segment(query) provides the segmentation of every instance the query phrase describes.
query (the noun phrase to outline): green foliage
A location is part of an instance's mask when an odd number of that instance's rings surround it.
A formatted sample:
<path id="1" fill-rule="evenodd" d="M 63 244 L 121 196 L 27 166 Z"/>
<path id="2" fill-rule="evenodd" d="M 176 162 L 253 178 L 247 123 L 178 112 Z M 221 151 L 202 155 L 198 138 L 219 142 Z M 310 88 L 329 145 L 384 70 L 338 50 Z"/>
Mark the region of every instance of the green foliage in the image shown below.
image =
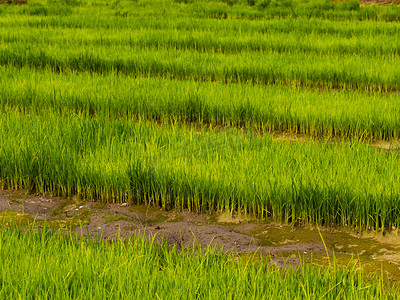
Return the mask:
<path id="1" fill-rule="evenodd" d="M 180 3 L 189 4 L 194 2 L 194 0 L 174 0 L 175 3 Z"/>
<path id="2" fill-rule="evenodd" d="M 392 229 L 400 226 L 400 192 L 398 183 L 400 179 L 398 153 L 379 152 L 358 142 L 335 144 L 314 142 L 291 144 L 272 140 L 267 129 L 260 132 L 262 139 L 248 131 L 244 134 L 231 129 L 220 132 L 190 129 L 180 123 L 160 127 L 147 121 L 132 123 L 131 118 L 119 119 L 112 117 L 83 118 L 72 114 L 63 115 L 48 109 L 43 114 L 31 109 L 23 110 L 22 116 L 17 109 L 10 109 L 0 115 L 0 181 L 4 187 L 65 196 L 79 195 L 85 198 L 106 201 L 131 201 L 135 203 L 159 205 L 164 207 L 187 208 L 193 211 L 236 211 L 278 221 L 350 226 L 359 228 Z"/>
<path id="3" fill-rule="evenodd" d="M 336 8 L 336 2 L 329 0 L 313 0 L 304 5 L 304 10 L 309 12 L 309 16 L 317 16 L 321 14 L 325 11 L 335 10 Z"/>
<path id="4" fill-rule="evenodd" d="M 362 272 L 357 270 L 357 263 L 352 263 L 345 267 L 338 266 L 335 262 L 330 269 L 307 265 L 301 260 L 298 268 L 281 272 L 270 259 L 252 260 L 253 255 L 238 257 L 211 246 L 203 248 L 196 244 L 179 252 L 175 249 L 169 249 L 166 243 L 157 244 L 154 237 L 147 238 L 143 233 L 124 240 L 118 237 L 111 241 L 104 241 L 100 235 L 86 238 L 71 232 L 59 232 L 34 226 L 26 231 L 11 227 L 0 230 L 0 267 L 3 271 L 0 275 L 1 282 L 0 297 L 5 298 L 37 299 L 42 298 L 73 299 L 105 299 L 110 298 L 149 299 L 157 296 L 162 299 L 199 298 L 228 299 L 237 298 L 276 298 L 289 299 L 320 298 L 335 299 L 339 295 L 344 294 L 349 298 L 362 298 L 398 299 L 398 290 L 386 286 L 384 276 L 369 279 Z"/>
<path id="5" fill-rule="evenodd" d="M 82 5 L 80 4 L 84 1 L 80 0 L 60 0 L 60 3 L 68 6 L 77 6 Z"/>
<path id="6" fill-rule="evenodd" d="M 237 4 L 237 0 L 223 0 L 223 2 L 230 6 L 234 6 L 233 5 Z"/>
<path id="7" fill-rule="evenodd" d="M 258 2 L 257 7 L 262 10 L 264 10 L 268 8 L 271 4 L 272 0 L 262 0 Z"/>
<path id="8" fill-rule="evenodd" d="M 396 144 L 400 136 L 400 105 L 397 93 L 400 89 L 398 23 L 400 7 L 361 7 L 357 1 L 247 0 L 196 1 L 192 0 L 127 1 L 33 0 L 26 6 L 0 5 L 0 187 L 61 196 L 75 196 L 108 202 L 122 201 L 195 211 L 224 211 L 295 224 L 307 223 L 389 231 L 400 227 L 400 163 L 398 151 L 383 151 L 365 144 L 370 139 Z M 289 298 L 341 298 L 393 298 L 398 295 L 378 280 L 368 282 L 355 270 L 306 267 L 283 273 L 265 263 L 232 263 L 236 258 L 219 252 L 190 248 L 181 252 L 146 242 L 144 238 L 106 243 L 90 239 L 83 241 L 70 234 L 62 235 L 44 230 L 38 233 L 4 229 L 0 233 L 0 298 L 78 298 L 82 299 L 125 298 Z M 290 142 L 285 133 L 301 134 L 305 141 Z M 319 141 L 308 141 L 309 137 L 324 138 Z"/>
<path id="9" fill-rule="evenodd" d="M 0 106 L 40 111 L 51 110 L 87 116 L 112 116 L 118 118 L 129 118 L 141 116 L 149 120 L 155 119 L 167 121 L 178 120 L 185 123 L 193 123 L 203 126 L 233 126 L 251 128 L 268 128 L 275 131 L 301 133 L 316 137 L 332 136 L 349 138 L 356 137 L 382 139 L 388 140 L 400 137 L 400 123 L 398 118 L 400 104 L 397 95 L 346 91 L 338 91 L 334 93 L 322 93 L 318 91 L 300 90 L 283 86 L 274 86 L 250 85 L 243 83 L 228 85 L 216 82 L 178 81 L 169 79 L 140 77 L 135 78 L 114 74 L 103 76 L 76 74 L 60 76 L 49 71 L 45 72 L 11 68 L 4 68 L 0 76 L 3 85 L 0 89 Z"/>
<path id="10" fill-rule="evenodd" d="M 354 11 L 356 11 L 360 10 L 360 1 L 358 0 L 350 0 L 346 1 L 343 1 L 335 3 L 335 8 L 343 10 Z"/>
<path id="11" fill-rule="evenodd" d="M 34 7 L 31 9 L 27 10 L 27 14 L 32 15 L 47 16 L 48 14 L 48 9 L 46 7 L 42 6 L 38 7 Z"/>
<path id="12" fill-rule="evenodd" d="M 398 97 L 386 92 L 399 90 L 398 58 L 399 50 L 396 34 L 400 28 L 397 23 L 379 22 L 374 14 L 388 12 L 378 18 L 383 20 L 398 8 L 365 10 L 350 3 L 332 5 L 328 2 L 272 1 L 261 10 L 239 1 L 232 6 L 222 2 L 198 2 L 186 5 L 162 1 L 104 2 L 54 4 L 45 6 L 39 1 L 24 7 L 7 6 L 1 23 L 0 40 L 1 112 L 0 174 L 2 186 L 58 195 L 75 195 L 108 201 L 129 201 L 202 211 L 214 209 L 245 212 L 279 221 L 346 225 L 363 228 L 398 228 L 398 210 L 399 202 L 397 153 L 385 154 L 355 142 L 334 147 L 327 144 L 310 143 L 293 146 L 271 141 L 268 132 L 288 132 L 316 137 L 334 137 L 363 141 L 367 138 L 391 140 L 400 136 Z M 208 127 L 221 129 L 223 133 L 205 132 Z M 373 20 L 363 22 L 351 22 L 360 17 Z M 244 132 L 234 133 L 226 129 L 234 127 Z M 263 18 L 269 18 L 250 22 L 246 18 Z M 267 137 L 259 140 L 252 132 Z M 164 125 L 156 129 L 154 123 Z M 338 17 L 345 20 L 333 22 Z M 276 15 L 286 19 L 274 19 Z"/>

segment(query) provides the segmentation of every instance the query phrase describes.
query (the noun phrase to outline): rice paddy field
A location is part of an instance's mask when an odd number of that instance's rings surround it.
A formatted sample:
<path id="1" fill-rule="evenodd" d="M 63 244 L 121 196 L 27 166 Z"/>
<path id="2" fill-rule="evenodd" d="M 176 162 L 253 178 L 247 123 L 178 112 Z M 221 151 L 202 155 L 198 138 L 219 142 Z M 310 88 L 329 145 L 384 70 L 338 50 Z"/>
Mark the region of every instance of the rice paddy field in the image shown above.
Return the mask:
<path id="1" fill-rule="evenodd" d="M 219 214 L 296 226 L 316 226 L 393 236 L 399 241 L 400 212 L 400 6 L 364 5 L 358 1 L 297 0 L 31 0 L 0 2 L 0 188 L 33 194 L 81 199 L 106 203 L 124 203 L 206 214 Z M 144 235 L 110 241 L 89 234 L 85 237 L 39 224 L 5 226 L 4 221 L 0 231 L 0 294 L 2 298 L 47 299 L 149 298 L 154 299 L 196 298 L 365 299 L 396 299 L 400 297 L 399 285 L 385 275 L 385 269 L 372 275 L 355 263 L 339 264 L 332 255 L 325 266 L 302 262 L 292 270 L 279 270 L 269 257 L 252 255 L 239 257 L 216 248 L 194 245 L 179 251 Z"/>

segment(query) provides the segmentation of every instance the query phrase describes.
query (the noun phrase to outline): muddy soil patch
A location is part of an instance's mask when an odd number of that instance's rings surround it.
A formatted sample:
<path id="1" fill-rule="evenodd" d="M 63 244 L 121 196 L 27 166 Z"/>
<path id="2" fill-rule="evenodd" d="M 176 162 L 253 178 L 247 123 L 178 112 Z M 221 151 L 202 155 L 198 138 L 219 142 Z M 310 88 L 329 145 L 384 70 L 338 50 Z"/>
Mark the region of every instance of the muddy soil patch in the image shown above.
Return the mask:
<path id="1" fill-rule="evenodd" d="M 22 5 L 27 4 L 28 0 L 0 0 L 0 4 L 6 4 L 13 5 L 11 4 L 18 5 Z"/>
<path id="2" fill-rule="evenodd" d="M 398 0 L 360 0 L 360 4 L 365 5 L 396 5 L 400 4 L 400 1 Z"/>
<path id="3" fill-rule="evenodd" d="M 368 271 L 375 272 L 386 271 L 393 282 L 400 282 L 400 238 L 396 233 L 385 236 L 374 233 L 355 234 L 354 232 L 343 229 L 317 228 L 310 226 L 300 227 L 242 218 L 233 218 L 225 214 L 203 215 L 186 211 L 166 211 L 160 208 L 131 205 L 127 203 L 120 204 L 83 201 L 79 199 L 69 199 L 26 194 L 8 190 L 0 190 L 0 219 L 5 223 L 14 222 L 24 224 L 28 222 L 47 223 L 58 228 L 72 228 L 83 234 L 100 235 L 106 239 L 133 236 L 139 232 L 144 233 L 149 238 L 153 238 L 157 241 L 165 240 L 170 247 L 175 247 L 179 250 L 197 244 L 203 247 L 211 246 L 221 248 L 236 255 L 245 255 L 249 253 L 257 253 L 261 255 L 270 255 L 275 263 L 282 268 L 295 268 L 299 261 L 299 257 L 323 266 L 329 263 L 327 252 L 332 258 L 333 252 L 338 261 L 344 264 L 355 261 Z"/>

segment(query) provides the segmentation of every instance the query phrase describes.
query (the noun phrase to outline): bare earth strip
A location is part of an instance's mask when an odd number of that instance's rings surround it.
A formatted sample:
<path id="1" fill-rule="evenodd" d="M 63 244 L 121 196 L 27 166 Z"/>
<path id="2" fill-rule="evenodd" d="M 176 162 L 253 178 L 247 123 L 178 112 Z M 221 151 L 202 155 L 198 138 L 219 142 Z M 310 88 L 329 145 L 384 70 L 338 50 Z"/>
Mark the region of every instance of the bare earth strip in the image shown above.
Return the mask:
<path id="1" fill-rule="evenodd" d="M 400 1 L 398 0 L 362 0 L 359 2 L 363 5 L 373 5 L 371 4 L 380 5 L 395 5 L 400 3 Z"/>
<path id="2" fill-rule="evenodd" d="M 16 223 L 26 224 L 34 221 L 41 225 L 46 218 L 47 225 L 59 228 L 71 228 L 74 224 L 75 231 L 82 234 L 99 235 L 106 239 L 113 239 L 119 236 L 126 237 L 145 232 L 150 238 L 155 235 L 156 240 L 166 239 L 170 247 L 175 247 L 179 250 L 196 242 L 203 247 L 210 245 L 222 247 L 224 251 L 232 252 L 237 255 L 270 255 L 274 263 L 282 268 L 296 268 L 300 257 L 319 265 L 328 265 L 327 251 L 331 257 L 334 251 L 337 261 L 347 264 L 351 261 L 358 263 L 368 272 L 380 272 L 382 267 L 393 282 L 400 283 L 400 238 L 396 232 L 384 235 L 376 233 L 368 233 L 358 234 L 345 228 L 323 228 L 320 232 L 328 249 L 325 248 L 318 230 L 315 226 L 296 227 L 237 216 L 233 218 L 229 215 L 208 215 L 193 213 L 186 210 L 180 211 L 166 211 L 160 208 L 131 205 L 127 203 L 105 203 L 27 194 L 9 190 L 0 190 L 0 220 L 3 224 Z"/>

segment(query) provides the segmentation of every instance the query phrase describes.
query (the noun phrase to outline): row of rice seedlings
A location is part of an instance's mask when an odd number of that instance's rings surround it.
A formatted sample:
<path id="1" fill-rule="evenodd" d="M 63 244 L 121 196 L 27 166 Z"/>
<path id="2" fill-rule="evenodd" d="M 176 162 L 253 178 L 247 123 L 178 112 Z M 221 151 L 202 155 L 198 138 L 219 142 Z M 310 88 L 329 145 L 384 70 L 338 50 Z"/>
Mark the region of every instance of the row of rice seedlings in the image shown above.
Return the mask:
<path id="1" fill-rule="evenodd" d="M 285 33 L 295 33 L 301 36 L 312 34 L 321 35 L 331 35 L 337 38 L 343 37 L 352 38 L 362 36 L 366 37 L 379 35 L 395 37 L 399 29 L 400 25 L 395 22 L 390 23 L 378 21 L 355 22 L 351 21 L 339 21 L 333 22 L 328 20 L 312 19 L 308 20 L 298 19 L 292 19 L 276 20 L 272 19 L 247 21 L 249 20 L 227 19 L 222 20 L 208 19 L 199 19 L 178 14 L 174 15 L 164 14 L 162 18 L 155 16 L 143 16 L 139 15 L 131 18 L 121 18 L 113 16 L 103 15 L 107 8 L 103 8 L 97 10 L 93 7 L 85 13 L 78 11 L 69 16 L 59 16 L 55 17 L 49 16 L 44 17 L 28 16 L 3 16 L 0 20 L 1 27 L 11 31 L 15 28 L 41 28 L 48 29 L 65 28 L 80 29 L 84 28 L 89 29 L 97 29 L 102 30 L 107 29 L 116 31 L 123 30 L 166 30 L 177 31 L 181 30 L 192 31 L 207 31 L 222 35 L 236 33 L 238 34 L 245 33 L 249 35 L 262 34 Z"/>
<path id="2" fill-rule="evenodd" d="M 270 258 L 253 259 L 254 255 L 238 257 L 211 246 L 202 248 L 196 244 L 179 252 L 175 249 L 170 249 L 165 242 L 157 243 L 154 236 L 147 237 L 145 233 L 138 233 L 134 236 L 124 239 L 117 237 L 112 242 L 104 241 L 100 235 L 84 237 L 71 231 L 60 232 L 35 225 L 25 230 L 12 226 L 0 229 L 0 264 L 1 298 L 39 299 L 46 298 L 69 299 L 102 299 L 139 298 L 144 299 L 157 298 L 164 299 L 209 298 L 228 299 L 245 298 L 308 299 L 315 298 L 336 299 L 340 297 L 359 299 L 369 298 L 390 299 L 399 299 L 398 288 L 390 286 L 386 275 L 368 276 L 361 270 L 357 270 L 358 265 L 352 261 L 346 266 L 340 266 L 334 262 L 329 269 L 305 264 L 301 258 L 298 267 L 293 270 L 289 268 L 284 272 L 278 269 Z"/>
<path id="3" fill-rule="evenodd" d="M 230 211 L 287 222 L 314 223 L 374 229 L 387 229 L 398 228 L 400 224 L 400 162 L 398 152 L 381 152 L 360 143 L 293 143 L 272 140 L 265 132 L 263 138 L 230 130 L 217 133 L 188 129 L 181 125 L 158 127 L 154 123 L 140 122 L 136 123 L 123 119 L 96 119 L 54 114 L 49 111 L 42 115 L 26 111 L 23 115 L 13 110 L 3 109 L 0 120 L 0 177 L 2 187 L 69 196 L 78 194 L 83 197 L 103 201 L 131 201 L 137 203 L 160 205 L 166 208 L 188 208 L 194 211 Z"/>
<path id="4" fill-rule="evenodd" d="M 351 20 L 355 21 L 378 20 L 389 22 L 399 21 L 399 10 L 398 6 L 387 7 L 365 6 L 360 6 L 359 0 L 342 1 L 338 2 L 329 0 L 323 1 L 308 1 L 309 6 L 296 6 L 293 1 L 277 1 L 261 0 L 255 9 L 237 6 L 231 7 L 219 4 L 203 5 L 192 5 L 193 15 L 198 18 L 210 18 L 225 19 L 230 18 L 235 19 L 239 18 L 249 20 L 270 18 L 279 19 L 293 18 L 306 19 L 316 18 L 334 20 Z M 346 4 L 340 9 L 330 8 L 329 5 L 342 4 Z M 134 11 L 129 9 L 124 12 L 126 16 L 134 15 Z M 279 5 L 269 5 L 270 2 Z M 329 8 L 322 8 L 327 4 Z"/>
<path id="5" fill-rule="evenodd" d="M 203 52 L 237 53 L 246 51 L 282 53 L 304 53 L 321 55 L 332 55 L 353 54 L 368 57 L 387 55 L 399 56 L 399 40 L 397 36 L 382 34 L 373 35 L 370 33 L 360 32 L 352 37 L 311 32 L 303 34 L 297 30 L 290 32 L 254 32 L 226 30 L 220 32 L 210 31 L 210 28 L 199 28 L 189 31 L 185 28 L 177 29 L 162 29 L 144 28 L 128 29 L 122 28 L 118 30 L 106 28 L 79 28 L 51 28 L 20 28 L 16 27 L 0 32 L 0 42 L 4 44 L 31 44 L 41 48 L 54 45 L 62 47 L 83 47 L 92 48 L 100 46 L 104 47 L 127 46 L 136 49 L 167 49 L 192 50 Z M 302 34 L 302 40 L 297 37 Z"/>
<path id="6" fill-rule="evenodd" d="M 163 122 L 174 120 L 202 125 L 255 128 L 271 131 L 302 133 L 317 137 L 328 136 L 352 138 L 359 137 L 389 140 L 400 137 L 400 103 L 397 95 L 347 91 L 324 92 L 277 86 L 250 85 L 243 83 L 226 85 L 217 82 L 179 81 L 169 79 L 157 78 L 120 76 L 113 73 L 103 76 L 87 74 L 69 74 L 61 75 L 50 72 L 39 72 L 27 69 L 3 68 L 0 72 L 0 107 L 16 107 L 22 110 L 51 111 L 89 116 L 104 116 L 134 119 L 139 117 Z"/>
<path id="7" fill-rule="evenodd" d="M 397 6 L 381 7 L 377 6 L 362 6 L 358 0 L 333 1 L 327 0 L 306 1 L 302 0 L 287 0 L 283 1 L 275 0 L 248 0 L 247 3 L 251 7 L 247 8 L 236 0 L 223 0 L 219 2 L 214 1 L 204 4 L 204 1 L 178 0 L 176 2 L 190 2 L 186 7 L 192 7 L 193 13 L 196 17 L 211 18 L 243 18 L 247 19 L 270 18 L 321 18 L 333 20 L 377 20 L 394 21 L 399 20 L 399 12 L 400 8 Z"/>
<path id="8" fill-rule="evenodd" d="M 238 81 L 269 83 L 283 82 L 293 85 L 327 86 L 325 88 L 364 88 L 371 87 L 376 89 L 397 90 L 399 87 L 398 58 L 392 57 L 366 58 L 362 56 L 318 56 L 298 53 L 294 54 L 282 53 L 243 53 L 228 55 L 217 53 L 202 53 L 190 51 L 141 49 L 135 49 L 131 47 L 108 47 L 76 48 L 72 47 L 68 49 L 54 45 L 44 48 L 39 48 L 34 45 L 26 44 L 0 45 L 0 64 L 5 65 L 43 69 L 48 68 L 61 72 L 82 72 L 105 73 L 113 71 L 124 74 L 149 74 L 153 76 L 170 76 L 178 79 L 195 78 L 199 80 Z"/>
<path id="9" fill-rule="evenodd" d="M 173 0 L 153 1 L 149 3 L 145 1 L 118 1 L 110 3 L 106 1 L 90 1 L 90 3 L 82 1 L 72 1 L 73 5 L 67 1 L 60 2 L 36 0 L 31 0 L 28 6 L 24 6 L 18 9 L 13 7 L 6 9 L 0 6 L 0 13 L 7 14 L 15 14 L 44 16 L 51 15 L 61 16 L 73 14 L 77 11 L 86 12 L 98 7 L 107 11 L 103 13 L 109 16 L 128 17 L 140 15 L 155 15 L 160 16 L 178 13 L 198 18 L 216 18 L 220 19 L 233 18 L 239 18 L 248 20 L 270 18 L 304 18 L 308 19 L 313 18 L 317 18 L 339 20 L 370 20 L 399 21 L 399 9 L 397 6 L 383 7 L 368 6 L 364 7 L 356 0 L 333 2 L 328 0 L 312 1 L 294 1 L 290 0 L 282 1 L 248 0 L 247 3 L 239 3 L 235 0 L 219 1 L 189 1 Z"/>
<path id="10" fill-rule="evenodd" d="M 1 19 L 1 26 L 8 29 L 5 33 L 21 29 L 24 27 L 50 28 L 54 29 L 59 28 L 72 28 L 76 29 L 80 28 L 116 31 L 149 30 L 194 31 L 192 32 L 201 31 L 211 32 L 219 36 L 230 35 L 235 33 L 239 36 L 243 34 L 249 35 L 291 33 L 304 36 L 312 34 L 319 36 L 324 35 L 335 36 L 335 38 L 352 38 L 359 37 L 365 39 L 369 39 L 374 36 L 381 36 L 389 41 L 389 37 L 394 37 L 399 28 L 398 23 L 372 22 L 351 22 L 347 21 L 335 22 L 315 19 L 309 20 L 298 20 L 294 19 L 280 20 L 266 20 L 249 22 L 240 20 L 205 20 L 189 18 L 182 16 L 166 16 L 162 19 L 149 16 L 123 19 L 114 17 L 105 17 L 94 15 L 91 11 L 89 15 L 82 15 L 78 12 L 72 16 L 57 18 L 48 17 L 42 18 L 16 17 L 7 17 Z"/>

